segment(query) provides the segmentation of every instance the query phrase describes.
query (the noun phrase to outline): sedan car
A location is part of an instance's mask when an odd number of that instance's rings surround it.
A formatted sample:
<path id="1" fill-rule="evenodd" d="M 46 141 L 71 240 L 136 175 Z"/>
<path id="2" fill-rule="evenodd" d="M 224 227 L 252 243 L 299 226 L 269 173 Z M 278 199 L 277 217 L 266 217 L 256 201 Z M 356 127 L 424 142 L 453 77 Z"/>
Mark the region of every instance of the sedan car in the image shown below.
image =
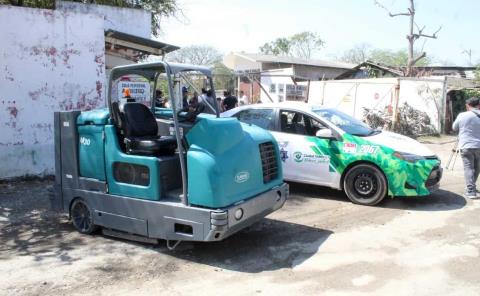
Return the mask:
<path id="1" fill-rule="evenodd" d="M 302 103 L 274 103 L 268 104 L 248 105 L 236 108 L 223 113 L 223 117 L 235 117 L 247 124 L 253 124 L 270 131 L 278 142 L 285 180 L 316 185 L 326 186 L 344 191 L 352 202 L 364 205 L 375 205 L 388 196 L 426 196 L 438 188 L 442 173 L 439 158 L 430 151 L 427 147 L 413 139 L 396 133 L 374 129 L 362 122 L 334 108 L 328 108 Z"/>

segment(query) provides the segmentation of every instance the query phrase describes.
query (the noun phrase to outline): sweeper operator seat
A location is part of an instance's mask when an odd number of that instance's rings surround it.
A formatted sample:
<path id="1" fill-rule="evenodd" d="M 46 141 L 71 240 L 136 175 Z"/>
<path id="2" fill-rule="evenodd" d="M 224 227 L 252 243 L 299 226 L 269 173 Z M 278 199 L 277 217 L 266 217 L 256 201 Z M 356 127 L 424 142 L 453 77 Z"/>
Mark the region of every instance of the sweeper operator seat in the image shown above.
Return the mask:
<path id="1" fill-rule="evenodd" d="M 124 137 L 125 151 L 128 154 L 151 156 L 173 155 L 177 146 L 176 138 L 173 136 L 158 136 L 158 127 L 154 116 L 148 107 L 140 103 L 125 103 L 123 107 L 123 112 L 121 112 L 117 102 L 112 104 L 113 114 L 113 118 L 117 127 Z"/>

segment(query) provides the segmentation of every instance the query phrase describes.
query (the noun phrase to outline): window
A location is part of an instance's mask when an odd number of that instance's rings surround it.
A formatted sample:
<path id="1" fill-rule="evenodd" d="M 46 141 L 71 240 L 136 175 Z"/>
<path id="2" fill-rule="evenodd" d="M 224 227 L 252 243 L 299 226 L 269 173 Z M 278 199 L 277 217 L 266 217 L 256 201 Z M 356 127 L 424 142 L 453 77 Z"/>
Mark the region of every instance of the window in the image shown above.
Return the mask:
<path id="1" fill-rule="evenodd" d="M 283 94 L 284 92 L 284 84 L 278 84 L 278 90 L 280 94 Z"/>
<path id="2" fill-rule="evenodd" d="M 280 127 L 282 132 L 294 134 L 311 136 L 315 136 L 317 131 L 320 129 L 326 128 L 323 124 L 307 115 L 300 112 L 282 110 L 280 113 Z"/>
<path id="3" fill-rule="evenodd" d="M 272 83 L 274 84 L 270 84 L 270 88 L 269 92 L 272 93 L 276 93 L 276 84 Z"/>
<path id="4" fill-rule="evenodd" d="M 274 127 L 274 113 L 273 109 L 248 109 L 240 112 L 235 115 L 235 117 L 242 122 L 250 124 L 253 124 L 257 126 L 271 131 Z"/>
<path id="5" fill-rule="evenodd" d="M 280 127 L 282 132 L 303 135 L 307 135 L 303 115 L 302 113 L 293 111 L 286 111 L 282 110 L 280 113 Z"/>
<path id="6" fill-rule="evenodd" d="M 369 126 L 362 122 L 342 112 L 335 109 L 313 109 L 312 111 L 318 115 L 321 118 L 332 123 L 340 128 L 344 131 L 350 134 L 358 136 L 370 136 L 376 133 L 377 131 L 369 127 Z"/>
<path id="7" fill-rule="evenodd" d="M 286 87 L 286 100 L 289 101 L 303 101 L 305 100 L 306 92 L 306 86 L 300 85 L 291 84 L 287 84 Z"/>

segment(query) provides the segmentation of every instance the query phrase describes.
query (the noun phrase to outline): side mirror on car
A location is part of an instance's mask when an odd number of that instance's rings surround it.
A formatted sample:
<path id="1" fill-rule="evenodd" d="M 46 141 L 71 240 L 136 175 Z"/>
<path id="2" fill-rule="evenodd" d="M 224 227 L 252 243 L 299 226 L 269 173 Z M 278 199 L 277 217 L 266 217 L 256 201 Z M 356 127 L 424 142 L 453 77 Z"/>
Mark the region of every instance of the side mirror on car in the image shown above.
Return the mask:
<path id="1" fill-rule="evenodd" d="M 326 128 L 322 128 L 316 132 L 316 137 L 324 139 L 336 139 L 336 138 L 333 134 L 331 130 L 332 129 Z"/>

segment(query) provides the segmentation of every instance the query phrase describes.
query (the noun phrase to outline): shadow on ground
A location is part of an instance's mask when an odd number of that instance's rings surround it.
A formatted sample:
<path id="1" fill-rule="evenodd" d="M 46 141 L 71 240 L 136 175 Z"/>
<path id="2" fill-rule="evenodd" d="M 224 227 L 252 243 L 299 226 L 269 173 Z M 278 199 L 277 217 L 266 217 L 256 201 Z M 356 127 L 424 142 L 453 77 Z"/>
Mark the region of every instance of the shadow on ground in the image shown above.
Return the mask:
<path id="1" fill-rule="evenodd" d="M 85 244 L 84 239 L 77 236 L 67 236 L 72 232 L 73 228 L 64 217 L 54 212 L 50 211 L 49 202 L 49 197 L 51 190 L 51 182 L 46 182 L 42 180 L 35 180 L 27 182 L 12 182 L 8 184 L 0 184 L 0 242 L 0 259 L 7 259 L 16 256 L 32 256 L 35 261 L 41 261 L 48 258 L 57 258 L 66 264 L 70 264 L 76 260 L 69 255 L 69 251 L 74 249 L 80 245 Z"/>
<path id="2" fill-rule="evenodd" d="M 399 196 L 392 198 L 387 197 L 376 207 L 387 208 L 420 211 L 441 211 L 456 210 L 464 207 L 467 203 L 464 197 L 453 192 L 440 189 L 428 196 L 405 197 Z M 290 183 L 290 199 L 296 203 L 300 203 L 305 202 L 305 198 L 318 198 L 346 202 L 350 203 L 350 202 L 344 192 L 326 187 L 297 183 Z"/>
<path id="3" fill-rule="evenodd" d="M 106 252 L 112 252 L 118 245 L 118 240 L 100 234 L 92 236 L 78 234 L 66 217 L 50 210 L 49 201 L 49 189 L 51 184 L 47 182 L 28 182 L 9 186 L 3 185 L 0 192 L 0 259 L 7 259 L 19 256 L 31 256 L 36 262 L 53 258 L 59 260 L 61 264 L 72 264 L 81 259 L 74 251 L 87 246 L 91 246 L 88 256 L 102 255 Z M 303 225 L 270 219 L 262 220 L 220 242 L 200 243 L 182 242 L 176 250 L 170 251 L 165 246 L 165 241 L 161 241 L 158 246 L 123 241 L 138 248 L 152 249 L 165 255 L 212 266 L 222 269 L 253 273 L 291 267 L 301 263 L 316 253 L 322 244 L 331 235 L 331 231 Z M 133 254 L 140 250 L 135 250 L 129 250 Z M 112 262 L 112 267 L 118 264 Z"/>
<path id="4" fill-rule="evenodd" d="M 396 197 L 392 199 L 389 199 L 382 203 L 380 206 L 388 208 L 401 209 L 405 209 L 417 211 L 442 211 L 457 210 L 463 208 L 467 203 L 464 197 L 453 192 L 445 190 L 440 189 L 428 196 L 406 197 Z"/>
<path id="5" fill-rule="evenodd" d="M 224 269 L 250 273 L 255 273 L 293 267 L 303 262 L 315 254 L 332 233 L 331 231 L 298 224 L 269 219 L 264 219 L 248 228 L 247 228 L 220 242 L 201 243 L 195 242 L 183 242 L 173 251 L 169 251 L 161 246 L 158 250 L 162 253 L 186 260 L 208 265 Z M 161 240 L 160 244 L 166 243 Z"/>

